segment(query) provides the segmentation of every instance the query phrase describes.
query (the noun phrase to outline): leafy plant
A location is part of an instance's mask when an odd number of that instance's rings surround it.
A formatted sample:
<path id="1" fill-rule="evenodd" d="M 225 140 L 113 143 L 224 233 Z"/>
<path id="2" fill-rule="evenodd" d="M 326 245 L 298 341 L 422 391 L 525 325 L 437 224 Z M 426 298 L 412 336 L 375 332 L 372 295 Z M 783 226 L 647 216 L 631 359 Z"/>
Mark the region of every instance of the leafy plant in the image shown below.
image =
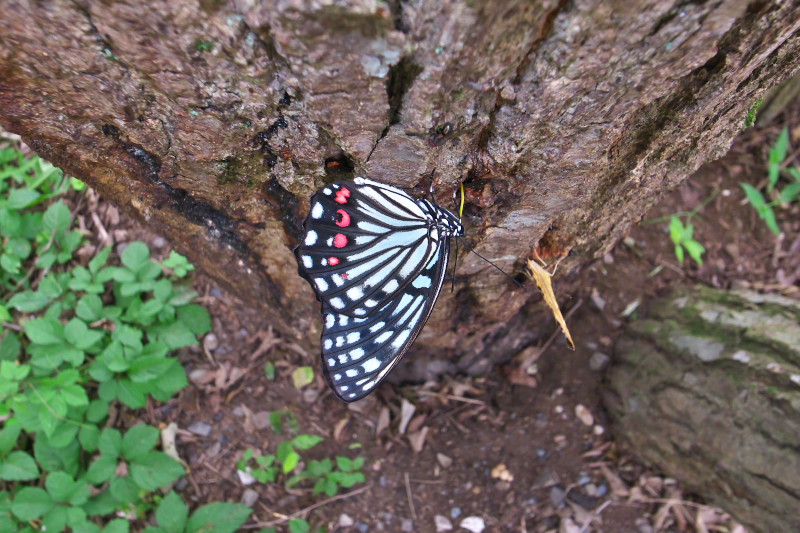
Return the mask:
<path id="1" fill-rule="evenodd" d="M 246 521 L 251 511 L 246 505 L 235 503 L 211 503 L 197 509 L 190 516 L 188 507 L 175 492 L 171 492 L 162 499 L 155 512 L 156 526 L 146 528 L 143 533 L 198 533 L 203 532 L 226 533 L 234 533 Z"/>
<path id="2" fill-rule="evenodd" d="M 766 194 L 757 188 L 745 183 L 740 183 L 750 204 L 757 212 L 760 218 L 764 220 L 770 230 L 776 235 L 780 234 L 780 228 L 777 222 L 774 209 L 776 206 L 789 204 L 800 198 L 800 167 L 788 167 L 784 168 L 790 142 L 788 128 L 784 128 L 780 133 L 769 153 L 768 164 L 768 182 L 766 188 Z M 780 178 L 785 173 L 791 181 L 778 190 Z"/>
<path id="3" fill-rule="evenodd" d="M 176 481 L 185 472 L 178 461 L 156 449 L 160 431 L 149 425 L 137 425 L 124 432 L 105 425 L 111 405 L 120 403 L 130 408 L 142 408 L 150 398 L 165 401 L 187 384 L 185 371 L 170 352 L 197 342 L 197 337 L 210 330 L 210 318 L 205 308 L 191 303 L 196 295 L 189 285 L 176 283 L 193 268 L 177 253 L 170 257 L 168 268 L 152 259 L 145 243 L 130 243 L 122 253 L 119 265 L 110 265 L 111 249 L 101 250 L 82 266 L 73 255 L 84 243 L 84 234 L 73 228 L 71 211 L 60 195 L 86 187 L 37 157 L 25 158 L 18 150 L 0 149 L 0 317 L 6 326 L 0 340 L 0 460 L 0 531 L 28 531 L 128 532 L 129 520 L 110 519 L 101 530 L 98 519 L 108 515 L 143 516 L 158 499 L 153 492 Z M 181 529 L 167 528 L 163 531 L 201 531 L 213 522 L 215 531 L 236 531 L 243 512 L 236 504 L 217 504 L 198 509 Z"/>
<path id="4" fill-rule="evenodd" d="M 248 473 L 260 483 L 273 483 L 282 478 L 287 489 L 306 481 L 311 481 L 314 495 L 322 493 L 332 496 L 336 495 L 340 488 L 349 488 L 366 480 L 361 470 L 364 464 L 364 457 L 353 459 L 339 455 L 333 460 L 329 458 L 308 461 L 307 466 L 302 465 L 302 458 L 298 452 L 312 449 L 324 440 L 322 437 L 302 434 L 290 440 L 283 441 L 278 445 L 276 453 L 256 457 L 253 449 L 246 450 L 241 460 L 236 463 L 237 469 Z M 290 477 L 283 477 L 293 473 Z"/>
<path id="5" fill-rule="evenodd" d="M 671 215 L 669 227 L 670 237 L 674 245 L 675 254 L 679 262 L 683 263 L 685 256 L 685 251 L 699 265 L 703 265 L 702 256 L 706 249 L 700 243 L 694 239 L 694 226 L 689 221 L 688 217 L 685 225 L 677 215 Z"/>

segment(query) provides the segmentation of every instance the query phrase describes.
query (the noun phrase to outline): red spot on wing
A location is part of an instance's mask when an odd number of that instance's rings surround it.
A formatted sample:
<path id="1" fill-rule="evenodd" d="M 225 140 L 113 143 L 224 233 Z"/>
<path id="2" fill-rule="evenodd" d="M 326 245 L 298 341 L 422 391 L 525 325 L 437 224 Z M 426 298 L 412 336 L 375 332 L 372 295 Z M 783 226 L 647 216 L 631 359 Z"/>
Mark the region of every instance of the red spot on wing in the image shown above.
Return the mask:
<path id="1" fill-rule="evenodd" d="M 350 225 L 351 219 L 350 215 L 342 209 L 337 209 L 337 213 L 341 218 L 335 222 L 339 227 L 346 227 Z"/>
<path id="2" fill-rule="evenodd" d="M 328 264 L 334 266 L 338 265 L 340 263 L 340 259 L 337 257 L 332 256 L 328 258 Z"/>
<path id="3" fill-rule="evenodd" d="M 348 244 L 348 240 L 346 236 L 344 234 L 338 233 L 334 236 L 334 238 L 333 243 L 335 247 L 340 248 L 342 248 Z"/>
<path id="4" fill-rule="evenodd" d="M 338 203 L 343 204 L 347 203 L 347 198 L 349 198 L 351 194 L 349 190 L 345 186 L 337 190 L 334 200 Z"/>
<path id="5" fill-rule="evenodd" d="M 347 273 L 343 273 L 340 275 L 343 280 L 347 280 L 348 278 L 348 277 Z"/>

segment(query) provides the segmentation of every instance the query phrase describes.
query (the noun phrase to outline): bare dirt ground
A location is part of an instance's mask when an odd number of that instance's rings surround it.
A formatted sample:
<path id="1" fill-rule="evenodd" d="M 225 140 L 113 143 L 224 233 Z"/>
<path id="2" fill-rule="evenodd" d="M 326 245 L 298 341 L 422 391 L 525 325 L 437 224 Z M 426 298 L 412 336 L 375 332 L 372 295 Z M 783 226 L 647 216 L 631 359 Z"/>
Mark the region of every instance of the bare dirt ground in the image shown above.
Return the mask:
<path id="1" fill-rule="evenodd" d="M 782 126 L 800 127 L 800 106 L 795 106 L 778 125 L 745 131 L 725 158 L 704 167 L 678 190 L 671 193 L 609 254 L 580 273 L 556 279 L 557 289 L 578 349 L 568 351 L 554 322 L 552 338 L 526 350 L 507 367 L 497 368 L 485 378 L 454 377 L 433 383 L 406 385 L 387 383 L 365 401 L 347 407 L 332 397 L 321 377 L 300 391 L 292 385 L 291 372 L 300 365 L 318 365 L 318 356 L 274 335 L 268 323 L 201 275 L 196 284 L 214 318 L 214 329 L 201 346 L 180 355 L 193 384 L 166 405 L 153 405 L 143 414 L 129 413 L 129 422 L 140 416 L 157 425 L 175 421 L 179 426 L 179 451 L 191 469 L 178 488 L 194 503 L 249 500 L 254 510 L 250 529 L 276 524 L 281 531 L 290 515 L 340 532 L 471 531 L 534 532 L 588 532 L 745 531 L 722 512 L 702 505 L 702 500 L 682 493 L 678 482 L 636 462 L 616 446 L 600 400 L 605 365 L 612 359 L 615 339 L 626 323 L 647 307 L 647 302 L 677 283 L 703 283 L 719 287 L 744 286 L 797 296 L 800 270 L 800 208 L 796 205 L 778 212 L 784 235 L 776 239 L 745 201 L 739 182 L 764 185 L 768 148 Z M 280 410 L 294 414 L 298 432 L 325 436 L 325 442 L 308 453 L 309 457 L 364 456 L 366 481 L 328 501 L 306 489 L 287 489 L 275 484 L 242 485 L 234 465 L 246 448 L 272 453 L 281 439 L 269 424 L 269 413 Z M 148 240 L 158 256 L 166 256 L 168 243 L 140 228 L 96 197 L 90 200 L 82 222 L 89 231 L 117 245 L 136 239 Z M 677 263 L 668 231 L 668 215 L 691 210 L 709 201 L 694 219 L 696 239 L 707 249 L 703 266 Z M 263 368 L 269 360 L 278 368 L 274 381 L 266 379 Z M 800 130 L 791 136 L 796 147 Z"/>

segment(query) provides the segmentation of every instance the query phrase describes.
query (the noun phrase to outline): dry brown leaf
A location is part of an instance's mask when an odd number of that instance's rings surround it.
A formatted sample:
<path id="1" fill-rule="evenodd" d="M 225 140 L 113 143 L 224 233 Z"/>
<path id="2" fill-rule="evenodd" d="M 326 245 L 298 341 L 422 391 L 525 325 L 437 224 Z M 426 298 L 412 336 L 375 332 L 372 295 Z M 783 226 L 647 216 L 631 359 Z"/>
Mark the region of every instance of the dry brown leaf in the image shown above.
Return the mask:
<path id="1" fill-rule="evenodd" d="M 425 425 L 421 430 L 417 432 L 411 433 L 407 437 L 411 446 L 415 453 L 419 453 L 423 450 L 426 438 L 429 431 L 429 427 Z"/>
<path id="2" fill-rule="evenodd" d="M 630 492 L 628 488 L 623 481 L 604 464 L 600 464 L 600 468 L 603 475 L 606 479 L 614 495 L 619 498 L 625 498 L 629 496 Z"/>
<path id="3" fill-rule="evenodd" d="M 333 432 L 333 439 L 339 443 L 342 439 L 342 434 L 345 428 L 350 420 L 350 416 L 345 416 L 338 421 L 335 426 Z"/>
<path id="4" fill-rule="evenodd" d="M 415 405 L 408 401 L 407 399 L 403 398 L 401 405 L 401 416 L 398 430 L 399 434 L 404 434 L 413 415 L 416 409 Z"/>
<path id="5" fill-rule="evenodd" d="M 527 265 L 533 278 L 543 295 L 545 301 L 550 308 L 556 320 L 560 326 L 568 342 L 571 349 L 575 351 L 575 345 L 562 314 L 552 287 L 552 275 L 536 262 L 529 259 Z"/>
<path id="6" fill-rule="evenodd" d="M 381 410 L 378 419 L 376 426 L 375 433 L 376 437 L 378 436 L 389 427 L 390 423 L 390 412 L 388 408 L 384 406 Z"/>

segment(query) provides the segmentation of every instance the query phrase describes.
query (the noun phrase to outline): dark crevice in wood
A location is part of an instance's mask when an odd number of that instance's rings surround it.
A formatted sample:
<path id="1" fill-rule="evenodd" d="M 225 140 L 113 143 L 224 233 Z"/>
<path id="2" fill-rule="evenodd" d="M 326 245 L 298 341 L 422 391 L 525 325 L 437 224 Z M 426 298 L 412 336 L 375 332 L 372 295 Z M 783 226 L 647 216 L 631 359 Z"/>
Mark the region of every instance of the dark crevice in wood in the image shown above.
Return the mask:
<path id="1" fill-rule="evenodd" d="M 209 235 L 219 242 L 229 246 L 238 252 L 249 257 L 251 253 L 248 247 L 234 231 L 239 222 L 208 203 L 195 198 L 185 189 L 172 187 L 161 178 L 161 162 L 159 158 L 138 145 L 123 140 L 120 130 L 115 126 L 106 123 L 101 129 L 104 135 L 114 140 L 117 145 L 139 162 L 145 177 L 152 183 L 160 188 L 169 198 L 169 206 L 189 222 L 204 227 Z"/>

